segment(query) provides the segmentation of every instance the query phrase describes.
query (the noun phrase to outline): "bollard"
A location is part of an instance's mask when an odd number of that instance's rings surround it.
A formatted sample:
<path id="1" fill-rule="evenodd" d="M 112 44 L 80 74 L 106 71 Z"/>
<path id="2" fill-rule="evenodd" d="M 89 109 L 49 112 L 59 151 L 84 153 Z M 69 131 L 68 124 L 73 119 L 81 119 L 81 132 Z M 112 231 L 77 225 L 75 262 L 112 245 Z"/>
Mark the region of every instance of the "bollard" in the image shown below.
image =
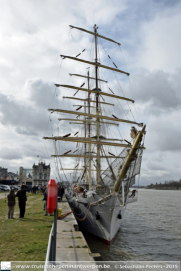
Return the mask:
<path id="1" fill-rule="evenodd" d="M 58 210 L 58 211 L 57 215 L 58 214 L 57 218 L 61 218 L 61 214 L 62 210 L 60 207 Z"/>

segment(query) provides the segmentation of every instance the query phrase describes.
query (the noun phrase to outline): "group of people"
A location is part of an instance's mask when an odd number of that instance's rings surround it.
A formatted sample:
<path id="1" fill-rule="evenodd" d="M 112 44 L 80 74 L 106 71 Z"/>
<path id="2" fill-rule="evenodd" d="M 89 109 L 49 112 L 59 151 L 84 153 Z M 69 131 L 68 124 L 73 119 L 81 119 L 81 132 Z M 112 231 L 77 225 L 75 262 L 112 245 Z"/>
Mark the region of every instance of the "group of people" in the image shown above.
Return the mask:
<path id="1" fill-rule="evenodd" d="M 34 186 L 31 188 L 31 192 L 35 194 L 41 193 L 42 194 L 43 194 L 46 188 L 45 184 L 44 186 L 37 185 L 39 186 Z"/>
<path id="2" fill-rule="evenodd" d="M 15 194 L 14 189 L 11 189 L 9 194 L 7 195 L 8 203 L 8 219 L 13 219 L 14 214 L 15 198 L 16 197 L 18 197 L 18 200 L 20 212 L 19 218 L 24 218 L 26 205 L 27 198 L 26 194 L 26 190 L 25 185 L 22 185 L 20 190 Z"/>
<path id="3" fill-rule="evenodd" d="M 26 186 L 24 185 L 22 185 L 20 190 L 15 194 L 15 193 L 14 189 L 11 189 L 9 194 L 7 195 L 8 203 L 8 219 L 13 219 L 14 217 L 15 198 L 18 197 L 18 200 L 20 212 L 19 218 L 24 218 L 26 205 L 27 197 L 26 193 L 27 191 Z M 43 210 L 45 210 L 45 214 L 43 215 L 47 216 L 48 214 L 47 210 L 47 206 L 48 190 L 46 186 L 42 187 L 41 188 L 41 195 L 42 193 L 44 197 L 43 199 L 44 203 L 44 207 Z M 62 186 L 58 188 L 58 196 L 60 199 L 61 202 L 63 197 L 64 191 L 64 187 Z"/>

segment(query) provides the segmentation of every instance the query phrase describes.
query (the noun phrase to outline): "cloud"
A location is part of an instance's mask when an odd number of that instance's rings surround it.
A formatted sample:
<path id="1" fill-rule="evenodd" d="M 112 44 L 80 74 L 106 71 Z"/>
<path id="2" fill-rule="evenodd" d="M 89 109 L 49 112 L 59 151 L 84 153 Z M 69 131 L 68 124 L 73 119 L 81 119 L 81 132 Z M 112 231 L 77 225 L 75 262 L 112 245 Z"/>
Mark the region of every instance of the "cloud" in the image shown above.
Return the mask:
<path id="1" fill-rule="evenodd" d="M 161 171 L 168 171 L 166 169 L 161 163 L 155 162 L 152 161 L 152 162 L 147 163 L 147 165 L 148 169 L 156 171 L 154 170 L 158 171 L 156 170 Z"/>
<path id="2" fill-rule="evenodd" d="M 21 99 L 17 99 L 11 95 L 6 95 L 0 92 L 0 107 L 1 113 L 0 120 L 1 124 L 11 127 L 15 128 L 16 133 L 20 134 L 29 135 L 37 135 L 45 129 L 45 125 L 47 121 L 48 113 L 47 109 L 52 97 L 52 93 L 54 88 L 52 83 L 45 83 L 40 79 L 36 78 L 32 79 L 26 81 L 24 88 L 25 93 L 26 91 L 26 100 Z"/>
<path id="3" fill-rule="evenodd" d="M 0 149 L 1 157 L 1 159 L 12 160 L 22 159 L 23 157 L 22 153 L 18 151 L 17 150 L 17 149 L 6 147 L 4 147 Z"/>
<path id="4" fill-rule="evenodd" d="M 110 2 L 111 1 L 107 0 L 94 1 L 94 5 L 93 3 L 87 0 L 83 2 L 82 1 L 78 1 L 80 12 L 86 20 L 90 27 L 92 24 L 92 22 L 99 25 L 104 26 L 107 24 L 107 20 L 109 19 L 109 23 L 110 23 L 115 20 L 115 17 L 119 14 L 125 9 L 126 5 L 126 1 L 121 1 L 121 4 L 118 4 L 118 1 L 114 0 Z M 76 11 L 77 13 L 77 9 L 76 7 Z M 101 17 L 100 15 L 101 12 Z"/>
<path id="5" fill-rule="evenodd" d="M 134 95 L 138 103 L 146 103 L 145 113 L 150 114 L 159 114 L 174 111 L 172 110 L 177 110 L 181 108 L 181 102 L 179 84 L 180 86 L 181 81 L 180 77 L 181 73 L 181 69 L 179 69 L 174 73 L 167 73 L 161 70 L 151 72 L 142 68 L 138 73 L 133 75 L 131 79 L 135 94 Z"/>
<path id="6" fill-rule="evenodd" d="M 148 126 L 148 132 L 146 140 L 150 146 L 150 151 L 162 151 L 163 153 L 168 151 L 172 153 L 176 152 L 180 152 L 181 148 L 181 138 L 180 140 L 181 128 L 177 125 L 179 124 L 174 125 L 173 121 L 172 123 L 172 118 L 173 118 L 175 114 L 172 115 L 168 117 L 167 115 L 167 120 L 159 119 L 154 119 Z"/>
<path id="7" fill-rule="evenodd" d="M 28 93 L 28 97 L 29 101 L 33 103 L 33 107 L 37 109 L 35 110 L 40 110 L 43 108 L 48 108 L 48 107 L 51 103 L 52 98 L 55 93 L 55 87 L 53 82 L 44 82 L 42 79 L 38 78 L 33 78 L 28 80 L 27 80 L 24 87 L 24 91 Z"/>
<path id="8" fill-rule="evenodd" d="M 180 68 L 180 62 L 179 60 L 181 55 L 179 49 L 181 46 L 181 38 L 179 32 L 179 27 L 177 26 L 181 24 L 180 10 L 181 4 L 177 0 L 177 6 L 173 5 L 173 6 L 166 9 L 160 10 L 153 20 L 149 21 L 142 25 L 141 33 L 144 38 L 143 47 L 144 53 L 140 52 L 138 61 L 140 66 L 144 67 L 150 70 L 160 69 L 164 71 L 170 71 L 174 72 L 176 68 Z"/>

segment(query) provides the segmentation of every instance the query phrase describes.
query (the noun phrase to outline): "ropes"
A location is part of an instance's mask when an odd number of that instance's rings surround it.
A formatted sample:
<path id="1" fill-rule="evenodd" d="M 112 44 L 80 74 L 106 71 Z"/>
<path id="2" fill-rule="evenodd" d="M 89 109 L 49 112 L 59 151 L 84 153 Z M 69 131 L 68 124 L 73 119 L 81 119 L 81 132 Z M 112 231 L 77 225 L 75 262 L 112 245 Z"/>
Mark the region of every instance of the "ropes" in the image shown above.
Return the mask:
<path id="1" fill-rule="evenodd" d="M 66 181 L 68 181 L 65 173 L 62 166 L 60 158 L 57 158 L 56 156 L 56 162 L 58 159 L 61 169 L 63 172 L 66 179 Z M 54 145 L 55 154 L 58 154 L 57 145 L 56 147 L 56 142 L 55 140 Z M 60 179 L 61 179 L 60 175 L 59 174 L 58 163 L 58 161 L 56 165 L 55 163 L 56 167 L 57 173 Z"/>
<path id="2" fill-rule="evenodd" d="M 116 73 L 114 71 L 114 75 L 119 86 L 122 92 L 124 97 L 125 97 L 125 95 L 121 86 L 117 77 Z M 127 101 L 127 105 L 134 120 L 135 121 L 136 121 L 131 109 Z M 111 58 L 107 53 L 103 45 L 102 46 L 106 54 L 110 60 L 111 61 L 112 61 Z M 124 114 L 126 115 L 125 111 Z M 115 65 L 114 62 L 113 64 Z"/>
<path id="3" fill-rule="evenodd" d="M 71 211 L 63 214 L 62 214 L 60 218 L 57 218 L 61 220 L 62 219 L 71 213 L 73 212 Z"/>
<path id="4" fill-rule="evenodd" d="M 90 208 L 92 203 L 93 195 L 92 196 L 88 210 L 84 218 L 80 219 L 76 216 L 74 212 L 73 213 L 77 220 L 80 221 L 84 221 L 86 218 L 90 210 Z"/>

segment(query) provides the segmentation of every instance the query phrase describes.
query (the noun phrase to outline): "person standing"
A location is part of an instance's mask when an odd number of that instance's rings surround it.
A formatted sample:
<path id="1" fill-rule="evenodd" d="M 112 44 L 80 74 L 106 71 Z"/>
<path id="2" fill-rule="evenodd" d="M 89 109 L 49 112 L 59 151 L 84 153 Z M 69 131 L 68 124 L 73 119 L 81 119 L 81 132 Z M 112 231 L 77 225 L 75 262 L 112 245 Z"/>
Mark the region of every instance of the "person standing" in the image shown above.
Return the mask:
<path id="1" fill-rule="evenodd" d="M 8 219 L 11 219 L 9 218 L 13 219 L 14 217 L 13 218 L 14 212 L 15 200 L 15 196 L 14 191 L 15 190 L 11 189 L 9 194 L 7 195 L 8 203 Z"/>
<path id="2" fill-rule="evenodd" d="M 48 194 L 48 190 L 46 187 L 44 194 L 44 199 L 43 197 L 44 202 L 45 212 L 44 216 L 47 216 L 48 215 L 47 206 Z M 53 216 L 53 214 L 50 214 L 50 216 Z"/>
<path id="3" fill-rule="evenodd" d="M 47 216 L 48 215 L 47 208 L 47 191 L 48 193 L 47 189 L 45 189 L 44 194 L 44 199 L 43 197 L 44 204 L 44 208 L 45 212 L 44 216 Z"/>
<path id="4" fill-rule="evenodd" d="M 62 185 L 59 192 L 60 196 L 60 197 L 61 202 L 63 197 L 64 191 L 64 187 Z"/>
<path id="5" fill-rule="evenodd" d="M 44 194 L 46 190 L 46 186 L 45 186 L 43 187 L 42 188 L 42 193 L 44 196 Z M 44 202 L 44 205 L 43 210 L 45 210 L 45 200 L 43 198 Z"/>
<path id="6" fill-rule="evenodd" d="M 27 199 L 25 186 L 23 184 L 21 187 L 21 190 L 18 191 L 16 195 L 17 198 L 18 196 L 19 207 L 20 211 L 20 215 L 19 218 L 24 218 L 25 212 L 26 203 Z"/>

